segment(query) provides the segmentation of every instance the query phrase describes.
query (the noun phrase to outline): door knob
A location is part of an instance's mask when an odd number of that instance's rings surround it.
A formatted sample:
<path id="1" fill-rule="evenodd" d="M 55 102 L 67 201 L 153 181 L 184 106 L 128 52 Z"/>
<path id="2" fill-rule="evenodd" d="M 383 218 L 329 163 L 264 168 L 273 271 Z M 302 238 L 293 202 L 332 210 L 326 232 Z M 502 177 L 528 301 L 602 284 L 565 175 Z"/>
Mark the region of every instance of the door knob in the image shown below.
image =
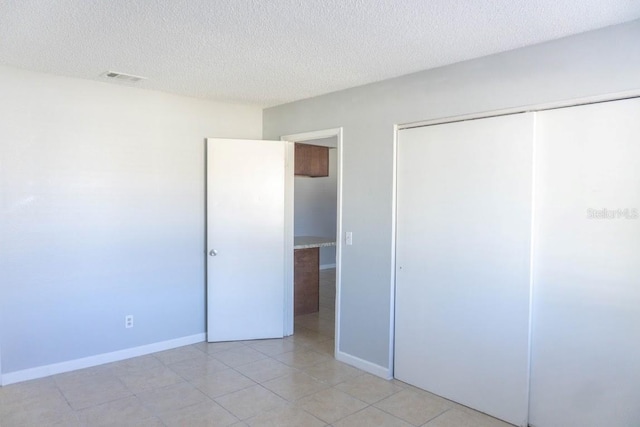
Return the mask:
<path id="1" fill-rule="evenodd" d="M 216 251 L 218 250 L 213 249 L 211 251 L 210 249 L 209 255 L 212 256 L 216 256 L 218 252 Z"/>

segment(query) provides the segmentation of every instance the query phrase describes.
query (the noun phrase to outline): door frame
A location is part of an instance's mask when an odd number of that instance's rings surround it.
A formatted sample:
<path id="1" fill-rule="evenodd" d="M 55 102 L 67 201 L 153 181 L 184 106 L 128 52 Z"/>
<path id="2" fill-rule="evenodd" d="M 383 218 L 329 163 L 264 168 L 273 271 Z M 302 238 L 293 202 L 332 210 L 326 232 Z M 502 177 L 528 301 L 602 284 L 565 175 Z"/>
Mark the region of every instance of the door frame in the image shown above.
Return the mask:
<path id="1" fill-rule="evenodd" d="M 301 142 L 336 137 L 337 162 L 336 167 L 337 190 L 336 213 L 336 290 L 335 313 L 335 353 L 338 349 L 340 337 L 340 307 L 342 252 L 342 216 L 343 172 L 343 127 L 285 135 L 279 139 L 292 143 L 287 152 L 287 164 L 293 164 L 294 159 L 293 144 L 297 142 Z M 286 258 L 285 273 L 285 323 L 284 328 L 285 336 L 292 335 L 294 331 L 293 297 L 294 293 L 293 272 L 293 249 Z M 293 221 L 294 207 L 293 184 L 294 180 L 293 167 L 287 169 L 287 184 L 288 194 L 285 200 L 286 214 L 291 216 L 285 222 L 291 229 L 291 235 L 293 235 Z"/>

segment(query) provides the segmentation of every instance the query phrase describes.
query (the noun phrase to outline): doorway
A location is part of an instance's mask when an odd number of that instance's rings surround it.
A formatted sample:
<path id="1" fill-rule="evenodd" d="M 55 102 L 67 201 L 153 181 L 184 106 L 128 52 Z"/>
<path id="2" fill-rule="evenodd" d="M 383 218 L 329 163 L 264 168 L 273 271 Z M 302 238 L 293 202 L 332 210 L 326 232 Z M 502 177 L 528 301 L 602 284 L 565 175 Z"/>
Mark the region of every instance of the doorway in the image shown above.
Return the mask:
<path id="1" fill-rule="evenodd" d="M 287 271 L 291 272 L 285 293 L 285 298 L 291 301 L 285 301 L 285 310 L 291 310 L 285 317 L 285 335 L 294 335 L 295 339 L 308 340 L 318 346 L 317 350 L 334 354 L 339 347 L 339 318 L 341 239 L 342 232 L 341 219 L 342 129 L 328 130 L 283 136 L 281 139 L 289 142 L 328 147 L 329 151 L 329 169 L 328 176 L 314 178 L 303 176 L 290 177 L 294 189 L 289 211 L 293 217 L 291 223 L 294 229 L 294 241 L 303 242 L 308 238 L 315 242 L 323 242 L 321 247 L 317 247 L 317 273 L 319 277 L 319 299 L 318 310 L 296 316 L 294 310 L 295 293 L 294 278 L 294 260 L 292 256 Z"/>

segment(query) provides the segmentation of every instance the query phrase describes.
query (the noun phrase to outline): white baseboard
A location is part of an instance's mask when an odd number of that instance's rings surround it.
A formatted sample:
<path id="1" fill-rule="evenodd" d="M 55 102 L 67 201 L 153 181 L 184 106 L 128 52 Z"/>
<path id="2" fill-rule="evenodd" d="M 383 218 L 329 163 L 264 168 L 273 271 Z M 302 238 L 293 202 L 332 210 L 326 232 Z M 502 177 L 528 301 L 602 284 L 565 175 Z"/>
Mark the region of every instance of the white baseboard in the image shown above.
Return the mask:
<path id="1" fill-rule="evenodd" d="M 3 374 L 1 378 L 3 386 L 11 384 L 49 376 L 62 373 L 109 363 L 171 349 L 204 341 L 206 335 L 202 333 L 165 341 L 126 349 L 68 361 Z"/>
<path id="2" fill-rule="evenodd" d="M 390 369 L 370 362 L 349 354 L 340 351 L 336 351 L 336 359 L 340 361 L 377 376 L 388 380 L 393 379 L 392 374 Z"/>
<path id="3" fill-rule="evenodd" d="M 320 271 L 321 270 L 324 270 L 329 269 L 336 268 L 336 264 L 334 263 L 332 264 L 324 264 L 319 266 Z"/>

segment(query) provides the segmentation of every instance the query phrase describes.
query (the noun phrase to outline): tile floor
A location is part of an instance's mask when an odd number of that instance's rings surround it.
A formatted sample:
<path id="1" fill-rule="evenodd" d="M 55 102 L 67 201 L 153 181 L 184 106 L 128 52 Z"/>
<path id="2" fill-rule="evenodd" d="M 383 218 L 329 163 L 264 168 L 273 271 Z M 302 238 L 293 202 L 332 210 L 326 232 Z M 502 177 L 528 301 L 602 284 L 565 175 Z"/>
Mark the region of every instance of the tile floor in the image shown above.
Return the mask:
<path id="1" fill-rule="evenodd" d="M 509 427 L 505 423 L 395 380 L 387 381 L 339 362 L 333 358 L 335 270 L 324 270 L 321 274 L 321 305 L 319 313 L 297 317 L 295 321 L 295 335 L 283 339 L 220 343 L 201 343 L 114 363 L 7 386 L 0 388 L 0 427 L 83 426 L 182 426 L 186 427 L 207 426 L 305 426 L 363 427 L 380 426 L 470 427 Z"/>

